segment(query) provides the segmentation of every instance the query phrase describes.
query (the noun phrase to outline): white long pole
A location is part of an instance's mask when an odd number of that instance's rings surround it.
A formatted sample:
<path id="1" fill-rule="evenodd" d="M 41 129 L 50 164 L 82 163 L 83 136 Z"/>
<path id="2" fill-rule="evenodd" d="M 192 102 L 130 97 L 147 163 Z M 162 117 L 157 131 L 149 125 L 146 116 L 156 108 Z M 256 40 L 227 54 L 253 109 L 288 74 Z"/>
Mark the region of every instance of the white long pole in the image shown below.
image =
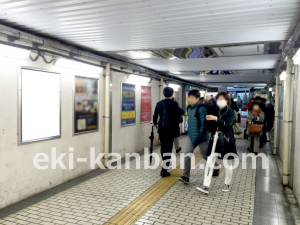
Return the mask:
<path id="1" fill-rule="evenodd" d="M 105 132 L 104 130 L 105 136 L 104 140 L 105 148 L 105 153 L 104 164 L 106 168 L 107 166 L 109 152 L 110 134 L 110 64 L 108 64 L 110 63 L 106 64 L 105 75 L 105 113 L 104 117 L 105 123 Z"/>
<path id="2" fill-rule="evenodd" d="M 278 76 L 276 76 L 275 97 L 275 113 L 274 130 L 274 136 L 273 153 L 274 155 L 277 154 L 278 148 L 279 150 L 278 141 L 278 134 L 279 124 L 278 120 L 279 116 L 279 93 L 280 81 L 280 77 Z"/>
<path id="3" fill-rule="evenodd" d="M 290 130 L 291 118 L 290 114 L 291 104 L 291 90 L 292 70 L 292 57 L 288 55 L 286 74 L 287 74 L 285 82 L 285 90 L 284 105 L 283 120 L 284 128 L 283 133 L 284 137 L 283 146 L 283 185 L 288 185 L 289 181 L 290 170 L 289 165 L 289 156 Z"/>

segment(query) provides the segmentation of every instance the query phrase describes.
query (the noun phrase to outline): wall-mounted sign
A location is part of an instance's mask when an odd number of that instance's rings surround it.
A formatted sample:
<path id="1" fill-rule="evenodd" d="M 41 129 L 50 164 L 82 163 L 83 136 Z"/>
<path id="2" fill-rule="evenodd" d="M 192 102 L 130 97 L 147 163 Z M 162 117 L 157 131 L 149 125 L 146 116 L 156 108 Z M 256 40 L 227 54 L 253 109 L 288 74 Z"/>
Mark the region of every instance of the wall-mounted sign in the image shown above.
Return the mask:
<path id="1" fill-rule="evenodd" d="M 151 122 L 151 87 L 143 86 L 141 86 L 141 123 L 144 123 Z"/>
<path id="2" fill-rule="evenodd" d="M 75 76 L 75 86 L 74 91 L 75 89 L 74 98 L 74 133 L 76 134 L 94 131 L 98 131 L 98 120 L 99 102 L 99 98 L 98 79 L 85 77 Z"/>
<path id="3" fill-rule="evenodd" d="M 60 74 L 53 72 L 41 70 L 39 69 L 22 67 L 20 75 L 20 97 L 19 101 L 20 117 L 20 144 L 22 144 L 62 137 L 61 136 L 61 102 L 60 79 Z"/>
<path id="4" fill-rule="evenodd" d="M 136 114 L 135 95 L 135 85 L 126 83 L 121 83 L 121 125 L 122 127 L 126 126 L 133 125 L 136 123 Z"/>

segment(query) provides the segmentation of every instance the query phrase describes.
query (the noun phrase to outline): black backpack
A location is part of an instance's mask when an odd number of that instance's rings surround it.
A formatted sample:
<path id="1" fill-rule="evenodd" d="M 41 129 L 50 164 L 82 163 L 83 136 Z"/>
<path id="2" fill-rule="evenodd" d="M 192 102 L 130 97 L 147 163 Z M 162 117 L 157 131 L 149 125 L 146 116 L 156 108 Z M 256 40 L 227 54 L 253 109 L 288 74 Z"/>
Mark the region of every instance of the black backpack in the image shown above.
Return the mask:
<path id="1" fill-rule="evenodd" d="M 161 101 L 163 108 L 163 115 L 161 119 L 161 130 L 163 131 L 167 131 L 171 130 L 174 125 L 179 123 L 179 115 L 178 111 L 176 111 L 172 108 L 170 107 L 169 111 L 168 108 L 164 101 L 164 100 Z"/>

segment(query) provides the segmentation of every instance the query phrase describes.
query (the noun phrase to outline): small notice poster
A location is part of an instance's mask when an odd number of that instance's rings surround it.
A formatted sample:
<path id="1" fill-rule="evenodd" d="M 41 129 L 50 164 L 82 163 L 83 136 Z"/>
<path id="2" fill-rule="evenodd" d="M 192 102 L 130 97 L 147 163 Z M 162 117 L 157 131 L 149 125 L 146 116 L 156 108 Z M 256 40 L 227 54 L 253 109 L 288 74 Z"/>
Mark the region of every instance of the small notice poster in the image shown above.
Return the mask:
<path id="1" fill-rule="evenodd" d="M 143 86 L 141 88 L 141 123 L 144 123 L 151 122 L 151 87 Z"/>
<path id="2" fill-rule="evenodd" d="M 135 85 L 132 84 L 122 83 L 121 88 L 122 88 L 121 93 L 122 94 L 121 99 L 121 125 L 122 127 L 126 126 L 133 125 L 136 123 L 136 114 L 135 95 Z"/>

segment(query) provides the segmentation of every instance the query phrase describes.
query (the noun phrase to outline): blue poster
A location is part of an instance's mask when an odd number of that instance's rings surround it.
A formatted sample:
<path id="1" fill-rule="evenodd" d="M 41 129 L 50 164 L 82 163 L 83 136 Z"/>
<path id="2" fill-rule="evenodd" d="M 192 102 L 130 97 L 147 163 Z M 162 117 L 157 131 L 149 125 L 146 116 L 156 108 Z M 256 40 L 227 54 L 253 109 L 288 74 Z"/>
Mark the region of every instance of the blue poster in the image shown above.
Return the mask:
<path id="1" fill-rule="evenodd" d="M 122 107 L 121 116 L 121 124 L 122 128 L 123 126 L 134 125 L 136 122 L 136 114 L 135 95 L 135 85 L 132 84 L 122 83 L 122 88 L 121 109 Z"/>

